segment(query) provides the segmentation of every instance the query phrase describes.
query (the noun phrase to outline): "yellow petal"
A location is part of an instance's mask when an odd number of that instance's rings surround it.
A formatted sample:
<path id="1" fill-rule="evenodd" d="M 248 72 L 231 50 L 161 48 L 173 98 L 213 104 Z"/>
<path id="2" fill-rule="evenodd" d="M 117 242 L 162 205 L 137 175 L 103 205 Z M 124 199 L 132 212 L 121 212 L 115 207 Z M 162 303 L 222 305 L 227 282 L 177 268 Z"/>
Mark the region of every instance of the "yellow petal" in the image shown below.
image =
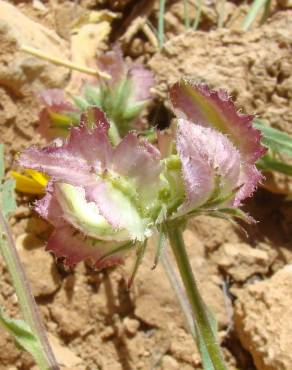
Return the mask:
<path id="1" fill-rule="evenodd" d="M 45 192 L 45 187 L 35 180 L 34 179 L 24 175 L 20 174 L 19 173 L 15 171 L 11 171 L 10 173 L 12 177 L 16 180 L 16 190 L 26 193 L 31 194 L 44 194 Z"/>
<path id="2" fill-rule="evenodd" d="M 49 177 L 46 175 L 42 173 L 35 170 L 30 169 L 26 169 L 25 172 L 33 179 L 38 183 L 44 187 L 46 187 L 47 183 L 48 183 Z"/>

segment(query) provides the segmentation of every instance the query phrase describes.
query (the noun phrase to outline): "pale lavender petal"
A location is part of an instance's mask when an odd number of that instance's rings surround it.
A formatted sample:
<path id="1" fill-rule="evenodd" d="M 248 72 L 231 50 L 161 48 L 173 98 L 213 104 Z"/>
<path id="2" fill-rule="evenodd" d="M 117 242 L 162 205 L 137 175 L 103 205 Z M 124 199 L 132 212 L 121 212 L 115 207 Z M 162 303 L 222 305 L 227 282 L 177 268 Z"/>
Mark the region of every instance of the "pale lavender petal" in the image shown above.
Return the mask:
<path id="1" fill-rule="evenodd" d="M 200 126 L 183 119 L 179 119 L 177 133 L 177 149 L 182 162 L 183 175 L 186 185 L 186 190 L 187 198 L 185 203 L 182 207 L 181 211 L 197 208 L 208 200 L 216 190 L 217 185 L 220 187 L 220 194 L 223 196 L 228 194 L 237 187 L 240 173 L 240 154 L 226 136 L 212 129 Z M 219 184 L 217 183 L 219 178 Z"/>
<path id="2" fill-rule="evenodd" d="M 93 262 L 96 268 L 100 269 L 123 263 L 122 254 L 116 253 L 112 256 L 103 259 L 102 257 L 118 246 L 118 244 L 109 242 L 101 241 L 88 237 L 86 237 L 68 225 L 64 225 L 64 226 L 56 228 L 52 235 L 50 237 L 46 249 L 49 251 L 53 252 L 56 257 L 65 257 L 64 265 L 72 266 L 84 260 L 89 260 Z"/>

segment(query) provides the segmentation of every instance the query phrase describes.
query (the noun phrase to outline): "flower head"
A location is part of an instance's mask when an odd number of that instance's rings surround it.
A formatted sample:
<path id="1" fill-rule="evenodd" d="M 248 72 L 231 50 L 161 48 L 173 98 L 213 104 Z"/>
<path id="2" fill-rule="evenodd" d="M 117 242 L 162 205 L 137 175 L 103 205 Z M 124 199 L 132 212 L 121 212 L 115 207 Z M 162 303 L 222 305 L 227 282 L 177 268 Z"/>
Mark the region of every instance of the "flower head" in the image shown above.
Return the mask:
<path id="1" fill-rule="evenodd" d="M 48 242 L 47 249 L 53 251 L 56 255 L 65 257 L 68 265 L 87 258 L 93 259 L 97 267 L 102 267 L 121 262 L 121 251 L 138 242 L 143 242 L 151 233 L 151 229 L 160 211 L 158 199 L 159 193 L 160 156 L 159 151 L 149 143 L 139 139 L 134 133 L 130 133 L 114 148 L 108 138 L 109 124 L 104 115 L 98 108 L 90 108 L 82 115 L 80 127 L 72 127 L 68 138 L 64 141 L 57 140 L 54 144 L 43 149 L 32 147 L 26 150 L 19 158 L 19 164 L 24 167 L 39 171 L 50 176 L 52 180 L 48 183 L 46 196 L 37 203 L 35 208 L 37 212 L 55 226 L 55 230 Z"/>
<path id="2" fill-rule="evenodd" d="M 73 97 L 74 105 L 65 100 L 63 90 L 53 89 L 46 90 L 40 94 L 41 101 L 45 106 L 42 110 L 39 117 L 40 126 L 39 130 L 41 134 L 49 140 L 58 137 L 66 137 L 71 126 L 79 124 L 80 114 L 90 106 L 96 106 L 106 113 L 111 125 L 111 136 L 117 135 L 124 136 L 131 129 L 138 125 L 138 120 L 142 111 L 151 98 L 150 89 L 154 84 L 153 74 L 141 65 L 137 64 L 129 64 L 124 61 L 121 51 L 119 47 L 115 47 L 113 50 L 106 53 L 98 58 L 98 64 L 99 68 L 111 76 L 111 80 L 100 80 L 95 83 L 87 83 L 82 90 L 80 96 Z"/>
<path id="3" fill-rule="evenodd" d="M 204 85 L 192 85 L 185 82 L 180 85 L 175 85 L 171 91 L 172 102 L 179 116 L 173 131 L 158 132 L 158 149 L 132 132 L 128 133 L 115 147 L 110 140 L 110 124 L 102 111 L 97 108 L 89 108 L 82 114 L 80 125 L 70 129 L 69 136 L 65 139 L 57 139 L 53 144 L 43 149 L 32 147 L 26 150 L 19 159 L 19 164 L 26 168 L 41 172 L 51 177 L 45 197 L 36 203 L 35 210 L 54 226 L 55 230 L 48 242 L 48 248 L 58 256 L 64 256 L 68 265 L 74 264 L 84 259 L 91 258 L 97 267 L 103 267 L 122 262 L 125 251 L 134 245 L 141 247 L 157 226 L 161 223 L 178 218 L 186 219 L 197 213 L 204 212 L 220 215 L 224 214 L 238 215 L 237 208 L 243 199 L 251 194 L 261 176 L 255 166 L 255 162 L 264 152 L 258 131 L 251 126 L 251 116 L 238 115 L 232 102 L 223 93 L 211 91 Z M 114 75 L 119 75 L 115 69 Z"/>

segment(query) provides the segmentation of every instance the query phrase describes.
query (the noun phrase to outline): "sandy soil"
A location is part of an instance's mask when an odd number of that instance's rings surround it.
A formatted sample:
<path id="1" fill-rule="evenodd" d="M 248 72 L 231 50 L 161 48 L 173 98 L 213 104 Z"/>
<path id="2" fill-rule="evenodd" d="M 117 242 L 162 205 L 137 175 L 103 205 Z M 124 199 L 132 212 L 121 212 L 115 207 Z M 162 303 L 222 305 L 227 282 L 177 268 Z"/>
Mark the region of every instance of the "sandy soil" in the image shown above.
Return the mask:
<path id="1" fill-rule="evenodd" d="M 186 75 L 206 81 L 216 87 L 225 87 L 230 91 L 240 106 L 267 119 L 271 125 L 292 133 L 291 99 L 292 91 L 291 59 L 292 19 L 292 4 L 288 1 L 272 1 L 272 17 L 262 26 L 256 24 L 252 30 L 244 34 L 237 29 L 248 8 L 240 2 L 226 1 L 224 22 L 228 28 L 218 28 L 219 2 L 210 1 L 204 6 L 199 31 L 185 31 L 182 1 L 170 1 L 165 17 L 167 42 L 163 51 L 158 51 L 142 29 L 124 37 L 137 14 L 128 16 L 135 2 L 84 0 L 77 6 L 70 2 L 14 2 L 15 7 L 7 7 L 7 3 L 0 2 L 0 138 L 6 146 L 7 171 L 11 168 L 16 154 L 30 143 L 43 143 L 36 132 L 39 104 L 35 96 L 38 91 L 50 87 L 66 87 L 70 79 L 69 71 L 19 52 L 19 44 L 26 43 L 61 57 L 70 55 L 70 22 L 78 12 L 94 8 L 108 9 L 121 14 L 115 22 L 109 40 L 120 41 L 127 57 L 145 62 L 158 75 L 152 114 L 166 96 L 167 87 L 175 80 Z M 71 270 L 65 269 L 60 261 L 56 261 L 43 247 L 51 230 L 46 223 L 38 218 L 30 208 L 34 198 L 18 195 L 19 207 L 11 221 L 18 249 L 28 275 L 54 350 L 61 365 L 68 369 L 143 370 L 181 370 L 201 369 L 200 357 L 186 326 L 178 305 L 162 266 L 152 272 L 154 241 L 150 241 L 145 260 L 130 291 L 125 288 L 131 259 L 124 266 L 106 271 L 94 271 L 83 262 Z M 288 370 L 292 369 L 291 337 L 292 277 L 292 205 L 281 196 L 260 188 L 254 198 L 245 207 L 259 222 L 253 226 L 247 226 L 248 237 L 225 221 L 202 216 L 192 220 L 184 234 L 192 265 L 204 298 L 218 320 L 220 338 L 229 369 Z M 37 369 L 30 356 L 20 351 L 6 332 L 0 331 L 0 369 L 20 370 Z M 0 259 L 0 302 L 11 315 L 18 315 L 17 301 L 4 264 Z M 292 191 L 288 178 L 272 178 L 274 189 L 281 192 Z M 154 23 L 157 9 L 157 1 L 152 9 L 145 11 Z M 153 124 L 167 124 L 167 115 L 162 113 Z"/>

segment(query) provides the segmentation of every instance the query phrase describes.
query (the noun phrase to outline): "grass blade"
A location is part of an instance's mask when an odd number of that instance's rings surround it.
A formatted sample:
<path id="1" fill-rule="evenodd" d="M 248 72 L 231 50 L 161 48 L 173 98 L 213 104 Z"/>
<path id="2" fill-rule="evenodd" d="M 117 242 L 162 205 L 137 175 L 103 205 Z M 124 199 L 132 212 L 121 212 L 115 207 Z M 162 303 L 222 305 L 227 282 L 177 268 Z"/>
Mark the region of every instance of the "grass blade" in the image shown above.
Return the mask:
<path id="1" fill-rule="evenodd" d="M 264 6 L 265 8 L 264 18 L 265 17 L 267 16 L 266 13 L 268 10 L 270 1 L 268 0 L 254 0 L 253 4 L 252 4 L 250 9 L 247 15 L 242 24 L 242 30 L 247 31 L 252 24 L 256 18 L 258 14 L 262 9 Z"/>
<path id="2" fill-rule="evenodd" d="M 158 33 L 159 47 L 162 48 L 164 43 L 164 18 L 165 10 L 166 0 L 160 0 L 159 4 L 159 8 L 158 25 Z"/>

